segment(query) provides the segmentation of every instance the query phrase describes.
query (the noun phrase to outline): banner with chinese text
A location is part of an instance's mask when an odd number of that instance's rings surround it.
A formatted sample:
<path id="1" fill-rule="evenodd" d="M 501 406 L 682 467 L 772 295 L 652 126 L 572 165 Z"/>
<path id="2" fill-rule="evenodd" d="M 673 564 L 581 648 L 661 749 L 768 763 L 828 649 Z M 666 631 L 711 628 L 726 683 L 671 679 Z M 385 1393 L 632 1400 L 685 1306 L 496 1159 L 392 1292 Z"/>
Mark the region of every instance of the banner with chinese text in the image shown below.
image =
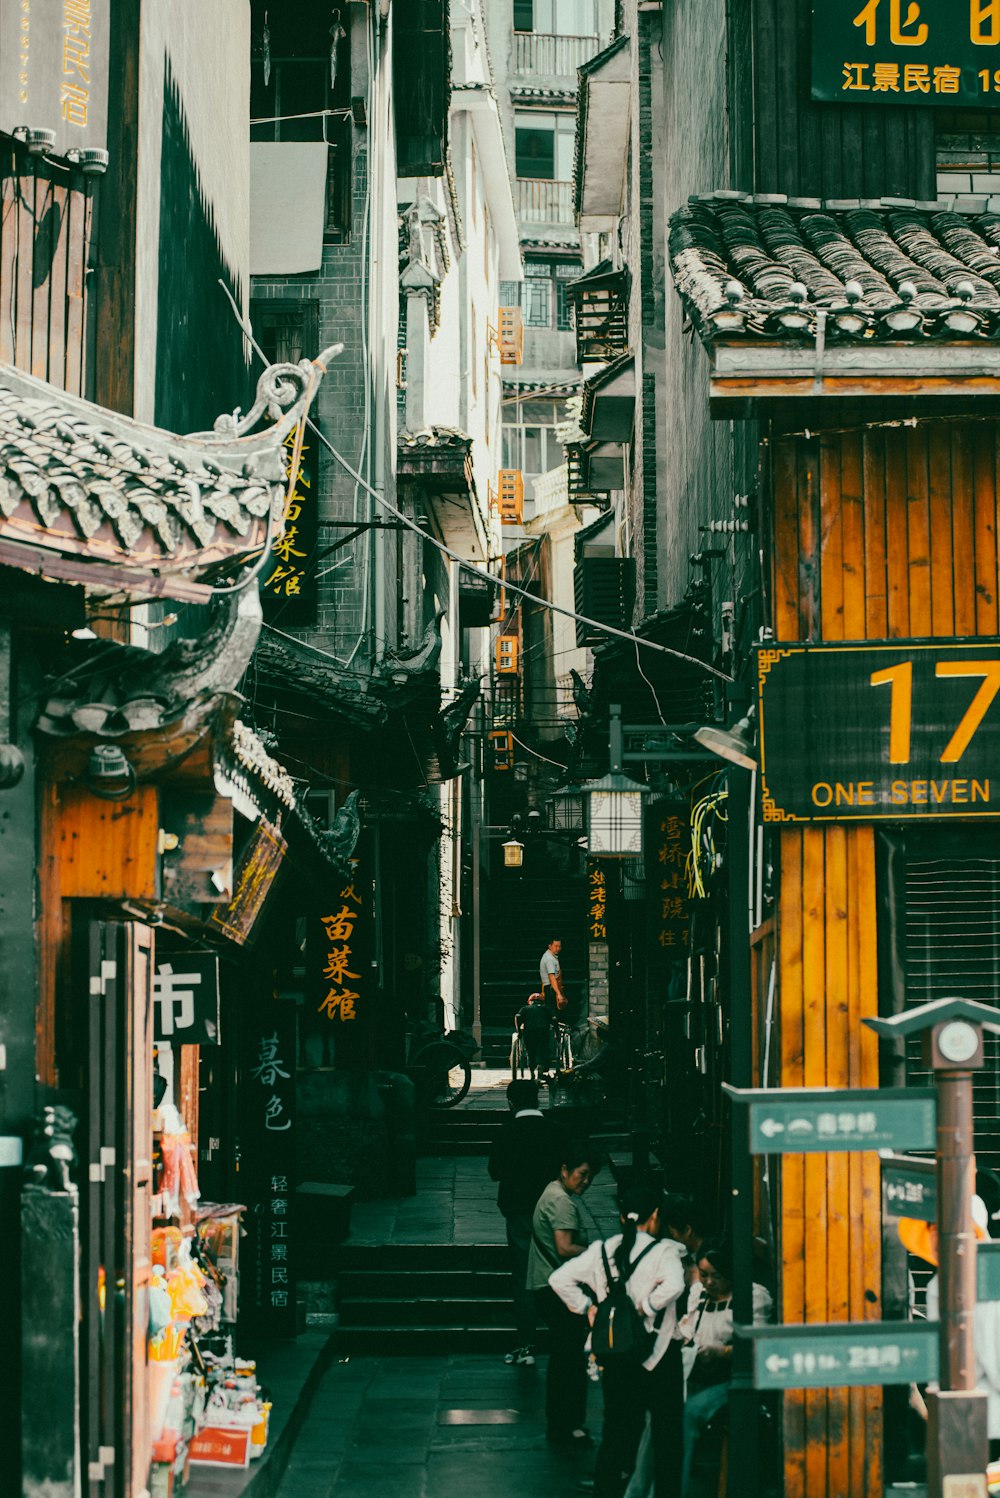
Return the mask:
<path id="1" fill-rule="evenodd" d="M 292 482 L 291 472 L 297 433 L 294 428 L 285 440 L 286 470 L 290 480 L 282 533 L 273 541 L 270 561 L 265 565 L 261 586 L 261 598 L 264 618 L 287 627 L 312 624 L 316 620 L 318 547 L 318 439 L 307 425 L 297 472 Z"/>
<path id="2" fill-rule="evenodd" d="M 990 107 L 1000 100 L 1000 3 L 996 0 L 814 0 L 812 11 L 812 98 L 837 102 Z"/>
<path id="3" fill-rule="evenodd" d="M 687 960 L 690 942 L 689 901 L 686 866 L 691 843 L 688 803 L 682 800 L 660 800 L 652 803 L 646 813 L 645 839 L 648 899 L 647 926 L 649 937 L 651 967 L 661 968 L 663 964 Z"/>
<path id="4" fill-rule="evenodd" d="M 107 143 L 109 56 L 109 0 L 0 0 L 0 132 L 11 135 L 20 127 L 54 131 L 54 155 L 63 157 L 72 149 L 106 149 Z"/>
<path id="5" fill-rule="evenodd" d="M 292 1003 L 272 1002 L 257 1009 L 259 1017 L 244 1026 L 244 1064 L 242 1094 L 243 1129 L 242 1134 L 241 1190 L 248 1205 L 249 1250 L 243 1259 L 249 1268 L 241 1275 L 241 1306 L 252 1305 L 261 1326 L 272 1336 L 294 1336 L 296 1322 L 293 1226 L 295 1140 L 296 1009 Z"/>

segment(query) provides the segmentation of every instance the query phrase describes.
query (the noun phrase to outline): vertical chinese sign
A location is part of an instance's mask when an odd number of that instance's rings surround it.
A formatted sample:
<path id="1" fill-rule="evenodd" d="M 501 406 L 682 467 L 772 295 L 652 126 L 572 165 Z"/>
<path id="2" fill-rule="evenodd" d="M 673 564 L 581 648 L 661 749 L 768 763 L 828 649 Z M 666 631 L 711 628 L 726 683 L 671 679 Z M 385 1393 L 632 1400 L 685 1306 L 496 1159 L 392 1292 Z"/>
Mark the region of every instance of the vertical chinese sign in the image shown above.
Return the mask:
<path id="1" fill-rule="evenodd" d="M 110 0 L 0 0 L 0 132 L 10 135 L 19 127 L 54 131 L 53 155 L 63 158 L 72 149 L 105 149 L 107 145 Z"/>
<path id="2" fill-rule="evenodd" d="M 295 1080 L 296 1030 L 294 1005 L 272 1002 L 261 1019 L 246 1028 L 245 1111 L 247 1147 L 243 1161 L 249 1188 L 245 1188 L 255 1242 L 250 1256 L 253 1284 L 242 1291 L 245 1305 L 248 1288 L 259 1322 L 274 1336 L 293 1336 L 296 1328 L 292 1199 L 295 1153 Z"/>
<path id="3" fill-rule="evenodd" d="M 588 936 L 590 942 L 607 942 L 607 907 L 608 898 L 606 870 L 601 861 L 591 858 L 587 863 L 588 893 L 588 907 L 587 914 Z"/>
<path id="4" fill-rule="evenodd" d="M 690 839 L 689 812 L 686 802 L 661 800 L 654 803 L 648 810 L 645 841 L 647 865 L 649 956 L 651 970 L 662 974 L 665 967 L 687 961 L 690 943 L 690 906 L 686 870 Z"/>
<path id="5" fill-rule="evenodd" d="M 285 463 L 288 491 L 281 533 L 272 544 L 270 561 L 265 567 L 261 589 L 264 618 L 292 627 L 315 623 L 317 596 L 316 576 L 318 537 L 318 440 L 308 425 L 305 430 L 296 472 L 292 474 L 298 433 L 294 428 L 285 440 Z"/>
<path id="6" fill-rule="evenodd" d="M 368 1064 L 374 1016 L 371 1012 L 372 996 L 368 979 L 371 963 L 371 920 L 368 896 L 359 860 L 354 860 L 349 878 L 332 886 L 328 898 L 316 907 L 308 937 L 310 957 L 313 1019 L 310 1030 L 315 1037 L 318 1024 L 322 1040 L 324 1064 Z"/>

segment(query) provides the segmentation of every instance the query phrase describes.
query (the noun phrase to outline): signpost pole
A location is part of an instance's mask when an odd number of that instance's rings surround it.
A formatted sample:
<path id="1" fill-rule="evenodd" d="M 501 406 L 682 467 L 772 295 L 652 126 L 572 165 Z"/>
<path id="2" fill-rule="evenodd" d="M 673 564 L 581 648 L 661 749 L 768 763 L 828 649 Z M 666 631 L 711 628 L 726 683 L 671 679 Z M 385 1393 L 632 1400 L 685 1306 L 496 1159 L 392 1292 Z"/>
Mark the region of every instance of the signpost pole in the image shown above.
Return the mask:
<path id="1" fill-rule="evenodd" d="M 938 1190 L 937 1194 L 940 1291 L 939 1325 L 940 1391 L 928 1393 L 928 1489 L 930 1498 L 947 1498 L 949 1476 L 984 1474 L 988 1453 L 986 1393 L 977 1391 L 973 1323 L 977 1293 L 976 1270 L 976 1241 L 970 1214 L 975 1182 L 973 1143 L 972 1072 L 936 1069 L 938 1100 Z"/>

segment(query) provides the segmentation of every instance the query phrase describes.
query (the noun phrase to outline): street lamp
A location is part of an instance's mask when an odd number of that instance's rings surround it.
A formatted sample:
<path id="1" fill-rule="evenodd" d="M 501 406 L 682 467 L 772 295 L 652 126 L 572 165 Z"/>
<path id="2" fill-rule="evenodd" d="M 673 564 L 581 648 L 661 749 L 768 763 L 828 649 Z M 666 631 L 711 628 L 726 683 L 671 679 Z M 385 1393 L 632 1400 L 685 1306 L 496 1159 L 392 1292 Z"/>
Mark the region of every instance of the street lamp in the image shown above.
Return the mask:
<path id="1" fill-rule="evenodd" d="M 717 724 L 708 724 L 697 729 L 692 736 L 696 742 L 725 760 L 751 770 L 757 769 L 757 758 L 754 745 L 754 732 L 753 711 L 752 709 L 731 728 L 727 729 Z"/>
<path id="2" fill-rule="evenodd" d="M 587 802 L 589 835 L 588 850 L 590 857 L 633 858 L 642 853 L 643 810 L 645 803 L 652 793 L 649 787 L 633 780 L 624 774 L 622 768 L 623 742 L 620 705 L 610 706 L 610 771 L 605 777 L 584 783 L 583 792 Z"/>

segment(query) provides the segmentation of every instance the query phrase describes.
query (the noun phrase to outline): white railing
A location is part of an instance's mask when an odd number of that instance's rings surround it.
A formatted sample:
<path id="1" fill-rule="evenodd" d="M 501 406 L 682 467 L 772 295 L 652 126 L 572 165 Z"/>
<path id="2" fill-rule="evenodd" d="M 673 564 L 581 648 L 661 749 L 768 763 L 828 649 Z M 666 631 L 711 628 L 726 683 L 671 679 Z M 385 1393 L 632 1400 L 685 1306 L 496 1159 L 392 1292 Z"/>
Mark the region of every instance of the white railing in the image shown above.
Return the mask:
<path id="1" fill-rule="evenodd" d="M 516 213 L 520 223 L 539 223 L 572 225 L 574 221 L 573 182 L 519 177 L 516 181 Z"/>
<path id="2" fill-rule="evenodd" d="M 533 484 L 534 518 L 566 506 L 568 502 L 568 477 L 566 464 L 561 465 L 534 479 Z"/>
<path id="3" fill-rule="evenodd" d="M 600 45 L 598 36 L 573 36 L 526 32 L 514 32 L 512 72 L 522 76 L 539 77 L 575 77 L 578 68 L 598 52 Z"/>

